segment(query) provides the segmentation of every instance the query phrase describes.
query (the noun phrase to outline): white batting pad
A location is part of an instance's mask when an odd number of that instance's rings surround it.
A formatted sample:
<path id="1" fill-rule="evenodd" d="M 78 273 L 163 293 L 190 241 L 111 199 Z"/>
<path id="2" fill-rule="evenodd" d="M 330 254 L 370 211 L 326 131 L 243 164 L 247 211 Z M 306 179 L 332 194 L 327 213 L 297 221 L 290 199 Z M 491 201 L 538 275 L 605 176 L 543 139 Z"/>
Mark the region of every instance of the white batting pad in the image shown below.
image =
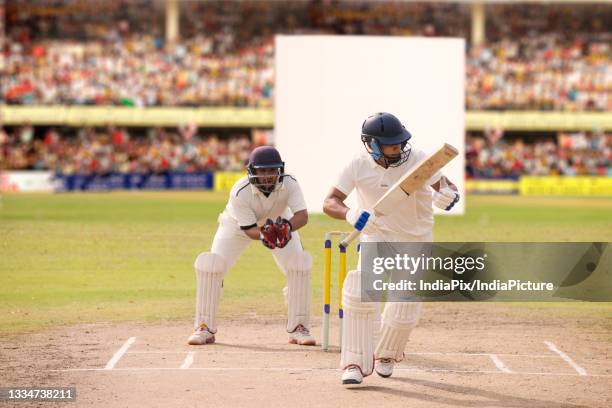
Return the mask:
<path id="1" fill-rule="evenodd" d="M 309 329 L 310 310 L 310 275 L 312 264 L 312 258 L 306 251 L 300 251 L 285 265 L 287 280 L 287 285 L 284 289 L 285 301 L 288 306 L 287 332 L 293 332 L 298 325 L 300 324 Z"/>
<path id="2" fill-rule="evenodd" d="M 380 332 L 380 337 L 375 353 L 376 359 L 387 358 L 391 358 L 398 362 L 402 360 L 404 355 L 404 350 L 411 332 L 418 322 L 421 310 L 421 302 L 405 302 L 403 303 L 387 303 L 384 310 L 382 320 L 382 324 Z"/>
<path id="3" fill-rule="evenodd" d="M 221 299 L 223 278 L 227 271 L 227 264 L 223 257 L 216 254 L 208 252 L 204 252 L 197 257 L 194 265 L 196 273 L 197 284 L 196 291 L 196 307 L 195 326 L 196 330 L 201 324 L 206 324 L 212 333 L 216 333 L 216 316 L 220 299 Z"/>
<path id="4" fill-rule="evenodd" d="M 378 303 L 365 303 L 361 302 L 361 272 L 358 270 L 352 270 L 347 275 L 343 286 L 342 297 L 342 303 L 344 312 L 343 325 L 343 332 L 340 367 L 343 369 L 350 365 L 354 365 L 359 366 L 364 376 L 370 375 L 374 367 L 374 336 L 379 327 L 380 315 Z"/>

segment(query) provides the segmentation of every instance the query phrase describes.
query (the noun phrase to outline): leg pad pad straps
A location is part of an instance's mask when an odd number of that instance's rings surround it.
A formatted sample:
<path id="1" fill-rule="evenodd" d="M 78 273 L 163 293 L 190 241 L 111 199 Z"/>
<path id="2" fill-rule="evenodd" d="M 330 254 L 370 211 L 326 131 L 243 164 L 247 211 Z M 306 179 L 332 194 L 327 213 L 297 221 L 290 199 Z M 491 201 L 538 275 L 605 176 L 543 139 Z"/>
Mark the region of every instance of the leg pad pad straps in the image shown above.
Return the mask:
<path id="1" fill-rule="evenodd" d="M 421 302 L 405 302 L 403 303 L 387 303 L 383 314 L 380 335 L 375 353 L 376 359 L 386 358 L 390 358 L 396 361 L 402 361 L 404 354 L 404 350 L 411 332 L 418 322 L 421 309 Z"/>
<path id="2" fill-rule="evenodd" d="M 344 312 L 343 325 L 343 332 L 341 356 L 341 368 L 345 368 L 351 365 L 359 366 L 364 376 L 370 375 L 374 367 L 374 335 L 379 326 L 379 303 L 367 303 L 361 302 L 361 273 L 358 269 L 348 272 L 343 286 L 342 297 L 342 304 Z"/>
<path id="3" fill-rule="evenodd" d="M 227 271 L 227 264 L 223 257 L 214 253 L 204 252 L 197 256 L 194 266 L 196 274 L 197 285 L 196 286 L 196 306 L 195 329 L 204 323 L 212 333 L 216 332 L 216 318 L 218 307 L 222 292 L 222 287 L 223 279 Z"/>
<path id="4" fill-rule="evenodd" d="M 310 276 L 312 265 L 312 258 L 307 252 L 301 251 L 292 258 L 285 266 L 287 281 L 287 285 L 283 290 L 285 297 L 285 301 L 288 307 L 288 312 L 287 331 L 292 333 L 299 324 L 309 329 L 310 319 Z"/>

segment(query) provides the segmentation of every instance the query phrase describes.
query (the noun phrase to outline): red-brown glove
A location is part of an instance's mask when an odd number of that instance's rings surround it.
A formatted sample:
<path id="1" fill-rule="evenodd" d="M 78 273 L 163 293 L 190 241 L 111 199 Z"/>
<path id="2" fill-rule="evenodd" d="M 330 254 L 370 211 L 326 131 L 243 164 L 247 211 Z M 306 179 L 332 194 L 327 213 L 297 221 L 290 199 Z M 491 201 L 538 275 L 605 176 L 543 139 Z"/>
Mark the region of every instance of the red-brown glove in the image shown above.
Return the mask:
<path id="1" fill-rule="evenodd" d="M 274 222 L 270 219 L 267 219 L 266 223 L 261 227 L 260 232 L 260 238 L 264 246 L 270 249 L 276 249 L 277 233 Z"/>
<path id="2" fill-rule="evenodd" d="M 276 245 L 278 248 L 282 248 L 286 246 L 291 239 L 291 232 L 292 228 L 291 224 L 288 220 L 278 217 L 275 224 L 276 234 Z"/>

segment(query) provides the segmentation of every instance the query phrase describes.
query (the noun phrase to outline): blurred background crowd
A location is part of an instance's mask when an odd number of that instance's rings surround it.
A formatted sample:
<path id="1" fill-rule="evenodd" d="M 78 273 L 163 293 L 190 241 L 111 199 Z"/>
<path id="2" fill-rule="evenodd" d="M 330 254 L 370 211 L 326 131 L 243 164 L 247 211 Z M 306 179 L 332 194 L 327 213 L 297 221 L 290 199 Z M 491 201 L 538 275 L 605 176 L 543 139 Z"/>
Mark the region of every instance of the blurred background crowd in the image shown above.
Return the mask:
<path id="1" fill-rule="evenodd" d="M 250 134 L 232 133 L 226 134 L 221 137 L 213 133 L 199 134 L 194 126 L 184 126 L 177 129 L 149 128 L 132 129 L 111 127 L 104 129 L 88 127 L 63 131 L 55 128 L 35 129 L 42 132 L 37 134 L 32 126 L 26 125 L 8 133 L 0 128 L 0 169 L 5 168 L 16 170 L 50 170 L 61 174 L 154 173 L 172 171 L 192 173 L 196 172 L 220 170 L 229 171 L 243 171 L 249 154 L 253 147 Z"/>
<path id="2" fill-rule="evenodd" d="M 101 104 L 147 106 L 238 106 L 269 107 L 273 104 L 274 81 L 274 51 L 273 38 L 275 34 L 321 34 L 459 36 L 467 39 L 466 60 L 466 108 L 482 110 L 527 109 L 533 110 L 600 111 L 612 109 L 611 33 L 612 15 L 607 5 L 515 5 L 497 5 L 487 8 L 486 46 L 472 46 L 469 42 L 470 23 L 469 4 L 459 3 L 276 1 L 239 1 L 181 2 L 181 36 L 179 41 L 169 43 L 164 40 L 163 3 L 138 0 L 101 2 L 78 0 L 49 1 L 12 1 L 7 4 L 6 30 L 8 42 L 5 73 L 2 80 L 3 99 L 9 104 Z"/>
<path id="3" fill-rule="evenodd" d="M 257 144 L 248 132 L 242 133 L 230 132 L 222 135 L 197 131 L 195 127 L 133 129 L 110 127 L 104 129 L 87 127 L 78 129 L 75 134 L 52 128 L 47 128 L 36 134 L 32 126 L 23 126 L 8 132 L 0 128 L 0 168 L 44 170 L 52 170 L 63 174 L 92 173 L 134 172 L 138 173 L 174 171 L 193 172 L 218 170 L 237 171 L 244 170 L 249 153 Z M 532 138 L 516 137 L 503 137 L 503 131 L 497 129 L 478 134 L 469 132 L 466 137 L 466 178 L 507 179 L 516 179 L 523 175 L 579 175 L 612 176 L 612 133 L 592 132 L 581 132 L 540 135 Z"/>
<path id="4" fill-rule="evenodd" d="M 612 134 L 597 132 L 579 132 L 569 133 L 561 132 L 556 135 L 538 136 L 528 139 L 520 137 L 505 138 L 500 130 L 485 132 L 481 135 L 468 134 L 466 138 L 466 178 L 483 179 L 518 179 L 521 175 L 544 176 L 612 176 Z"/>
<path id="5" fill-rule="evenodd" d="M 466 109 L 577 112 L 612 112 L 612 11 L 609 4 L 489 4 L 486 8 L 486 42 L 481 46 L 470 42 L 470 3 L 312 0 L 308 1 L 180 1 L 180 35 L 178 41 L 165 41 L 164 0 L 11 0 L 2 9 L 5 34 L 1 64 L 0 103 L 12 105 L 106 105 L 148 107 L 153 106 L 208 106 L 273 108 L 274 93 L 274 34 L 329 34 L 419 36 L 458 36 L 466 39 Z M 27 125 L 0 128 L 0 169 L 42 169 L 68 174 L 81 173 L 242 170 L 249 151 L 260 142 L 253 139 L 253 129 L 215 131 L 187 126 L 176 128 L 69 128 L 35 127 Z M 612 175 L 612 135 L 601 131 L 506 134 L 500 129 L 466 134 L 466 175 L 473 178 L 516 178 L 522 175 Z"/>

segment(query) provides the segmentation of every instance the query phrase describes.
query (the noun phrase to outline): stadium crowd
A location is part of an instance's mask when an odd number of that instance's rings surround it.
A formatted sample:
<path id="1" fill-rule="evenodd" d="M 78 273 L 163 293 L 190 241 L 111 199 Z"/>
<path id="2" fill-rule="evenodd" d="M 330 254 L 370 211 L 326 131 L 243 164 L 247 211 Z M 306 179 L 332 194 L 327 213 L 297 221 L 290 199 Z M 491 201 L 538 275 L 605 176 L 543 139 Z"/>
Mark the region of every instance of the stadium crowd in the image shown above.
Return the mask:
<path id="1" fill-rule="evenodd" d="M 235 134 L 222 138 L 214 134 L 199 135 L 195 127 L 185 126 L 172 130 L 157 128 L 149 128 L 144 135 L 135 136 L 130 134 L 127 129 L 111 127 L 105 129 L 79 128 L 76 135 L 68 136 L 62 134 L 56 129 L 50 128 L 40 135 L 35 135 L 35 130 L 32 126 L 26 125 L 9 132 L 0 128 L 0 169 L 23 170 L 50 170 L 61 174 L 160 173 L 171 171 L 191 173 L 214 170 L 243 170 L 252 146 L 250 135 L 242 134 Z"/>
<path id="2" fill-rule="evenodd" d="M 249 152 L 262 141 L 253 141 L 249 134 L 232 134 L 224 136 L 199 133 L 194 126 L 183 126 L 176 129 L 151 128 L 132 135 L 126 128 L 109 127 L 105 129 L 79 128 L 76 135 L 66 135 L 60 130 L 49 128 L 38 134 L 32 126 L 26 125 L 8 131 L 0 128 L 0 169 L 23 170 L 49 170 L 64 174 L 149 173 L 159 173 L 168 171 L 193 172 L 216 170 L 243 171 Z M 553 137 L 508 138 L 503 136 L 503 132 L 496 130 L 482 134 L 468 133 L 466 137 L 466 177 L 480 179 L 517 178 L 522 175 L 585 175 L 612 176 L 612 134 L 599 132 L 560 133 Z"/>
<path id="3" fill-rule="evenodd" d="M 7 43 L 5 72 L 2 78 L 2 99 L 10 104 L 53 104 L 153 106 L 229 106 L 272 107 L 274 88 L 274 33 L 451 36 L 469 37 L 469 5 L 460 3 L 364 2 L 218 2 L 181 2 L 182 41 L 167 44 L 163 38 L 163 4 L 137 1 L 95 2 L 95 7 L 83 0 L 61 1 L 62 7 L 53 6 L 53 1 L 39 1 L 39 8 L 7 7 Z M 612 26 L 612 17 L 605 5 L 496 5 L 487 7 L 487 45 L 468 46 L 466 57 L 466 107 L 476 110 L 526 109 L 568 111 L 604 111 L 612 109 L 612 74 L 611 53 L 612 35 L 606 27 Z"/>
<path id="4" fill-rule="evenodd" d="M 612 134 L 599 132 L 590 133 L 584 132 L 567 133 L 561 132 L 555 137 L 539 138 L 533 141 L 528 141 L 522 138 L 510 139 L 503 137 L 503 131 L 493 130 L 480 135 L 468 134 L 466 138 L 466 177 L 476 179 L 518 179 L 521 175 L 542 176 L 552 176 L 556 175 L 571 176 L 612 176 Z"/>
<path id="5" fill-rule="evenodd" d="M 593 42 L 582 36 L 576 35 L 571 44 L 564 42 L 560 34 L 551 34 L 535 38 L 508 39 L 485 47 L 472 47 L 468 52 L 466 64 L 466 106 L 473 110 L 521 110 L 526 109 L 548 111 L 608 111 L 612 109 L 612 99 L 608 96 L 612 92 L 611 37 L 605 42 Z"/>

